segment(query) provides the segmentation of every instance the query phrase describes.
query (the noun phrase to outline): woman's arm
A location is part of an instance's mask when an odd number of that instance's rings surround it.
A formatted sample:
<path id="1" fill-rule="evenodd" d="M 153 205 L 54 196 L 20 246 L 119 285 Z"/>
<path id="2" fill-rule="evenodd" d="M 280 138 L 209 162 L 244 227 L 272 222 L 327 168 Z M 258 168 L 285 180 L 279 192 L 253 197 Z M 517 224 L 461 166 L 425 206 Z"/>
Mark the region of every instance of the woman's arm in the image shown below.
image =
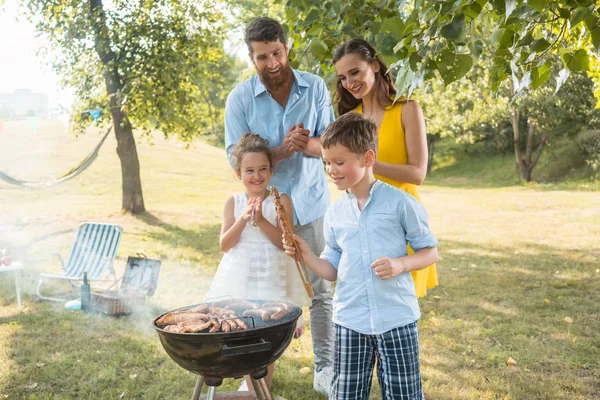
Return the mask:
<path id="1" fill-rule="evenodd" d="M 420 185 L 424 181 L 427 171 L 427 161 L 428 157 L 426 133 L 423 113 L 417 101 L 410 101 L 402 105 L 402 123 L 405 134 L 406 149 L 408 157 L 408 164 L 393 164 L 376 161 L 373 168 L 374 173 L 394 180 Z"/>
<path id="2" fill-rule="evenodd" d="M 220 247 L 223 252 L 227 252 L 238 243 L 247 221 L 243 218 L 247 215 L 247 210 L 236 220 L 234 216 L 234 198 L 230 197 L 226 202 L 224 207 L 223 218 L 220 237 Z"/>

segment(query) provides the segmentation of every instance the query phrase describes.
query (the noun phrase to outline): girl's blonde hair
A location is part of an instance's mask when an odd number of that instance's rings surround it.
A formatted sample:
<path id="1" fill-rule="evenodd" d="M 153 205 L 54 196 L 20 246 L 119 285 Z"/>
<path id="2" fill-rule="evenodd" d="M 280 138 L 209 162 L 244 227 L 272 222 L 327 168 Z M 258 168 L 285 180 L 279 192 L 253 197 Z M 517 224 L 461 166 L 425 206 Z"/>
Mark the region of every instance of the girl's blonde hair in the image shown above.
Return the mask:
<path id="1" fill-rule="evenodd" d="M 232 157 L 233 167 L 236 172 L 240 172 L 242 159 L 246 153 L 264 153 L 268 160 L 270 168 L 273 169 L 273 157 L 271 149 L 269 146 L 269 141 L 254 133 L 248 132 L 241 136 L 232 153 Z"/>

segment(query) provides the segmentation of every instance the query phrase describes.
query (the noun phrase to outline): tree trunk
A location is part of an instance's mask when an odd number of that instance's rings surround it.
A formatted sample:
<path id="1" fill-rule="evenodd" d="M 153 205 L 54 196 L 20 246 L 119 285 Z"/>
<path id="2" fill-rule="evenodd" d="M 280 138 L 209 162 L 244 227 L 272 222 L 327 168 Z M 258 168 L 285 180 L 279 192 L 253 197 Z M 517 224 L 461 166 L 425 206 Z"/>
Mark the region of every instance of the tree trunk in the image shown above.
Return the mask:
<path id="1" fill-rule="evenodd" d="M 537 124 L 534 120 L 528 119 L 527 122 L 527 137 L 525 153 L 523 158 L 520 147 L 520 139 L 519 112 L 514 109 L 510 111 L 511 117 L 511 123 L 513 130 L 513 135 L 514 149 L 517 167 L 519 172 L 519 176 L 521 181 L 531 182 L 532 178 L 532 172 L 541 154 L 542 150 L 547 143 L 547 133 L 543 132 L 538 146 L 535 150 L 535 155 L 533 155 L 534 149 L 534 138 L 536 131 Z"/>
<path id="2" fill-rule="evenodd" d="M 136 214 L 143 213 L 145 210 L 140 175 L 140 166 L 134 137 L 131 125 L 126 117 L 125 119 L 118 108 L 112 111 L 115 133 L 117 141 L 117 153 L 120 159 L 122 176 L 122 209 Z"/>
<path id="3" fill-rule="evenodd" d="M 427 135 L 428 149 L 428 156 L 427 173 L 430 173 L 433 164 L 434 156 L 434 152 L 435 144 L 440 135 L 437 134 L 435 135 Z"/>
<path id="4" fill-rule="evenodd" d="M 90 0 L 91 21 L 95 36 L 95 49 L 105 69 L 104 76 L 117 144 L 117 153 L 120 159 L 122 176 L 122 210 L 138 214 L 145 211 L 140 174 L 140 166 L 135 141 L 130 123 L 125 114 L 121 111 L 118 96 L 123 87 L 122 79 L 118 71 L 117 58 L 111 47 L 102 0 Z"/>
<path id="5" fill-rule="evenodd" d="M 524 176 L 524 164 L 523 160 L 521 156 L 520 145 L 520 139 L 519 116 L 519 112 L 514 109 L 510 111 L 510 117 L 511 123 L 513 130 L 513 141 L 515 158 L 516 164 L 519 174 L 520 180 L 523 180 Z"/>

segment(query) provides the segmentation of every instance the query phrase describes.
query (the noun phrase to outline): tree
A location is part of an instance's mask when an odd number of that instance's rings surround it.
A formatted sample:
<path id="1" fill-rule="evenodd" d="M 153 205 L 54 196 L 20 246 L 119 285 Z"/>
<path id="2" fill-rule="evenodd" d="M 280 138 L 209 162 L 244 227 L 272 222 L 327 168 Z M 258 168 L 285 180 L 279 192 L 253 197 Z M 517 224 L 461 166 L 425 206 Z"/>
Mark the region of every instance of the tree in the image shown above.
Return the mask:
<path id="1" fill-rule="evenodd" d="M 336 0 L 313 1 L 307 0 L 285 0 L 286 18 L 296 33 L 295 41 L 307 43 L 312 54 L 320 60 L 318 68 L 327 71 L 334 47 L 351 37 L 362 37 L 374 43 L 387 61 L 397 70 L 396 83 L 401 94 L 409 94 L 427 80 L 439 75 L 447 85 L 462 78 L 469 72 L 484 50 L 493 57 L 489 67 L 489 83 L 495 93 L 504 81 L 510 80 L 515 84 L 516 93 L 539 87 L 551 78 L 554 55 L 559 54 L 562 66 L 555 76 L 559 88 L 568 72 L 584 72 L 592 70 L 600 49 L 600 28 L 599 5 L 593 0 L 458 0 L 449 2 L 444 0 L 416 0 L 411 5 L 404 0 L 351 0 L 342 3 Z"/>
<path id="2" fill-rule="evenodd" d="M 196 135 L 203 133 L 201 128 L 214 112 L 211 101 L 223 94 L 207 91 L 205 84 L 219 82 L 215 75 L 234 61 L 223 52 L 224 20 L 218 10 L 217 0 L 194 1 L 190 0 L 112 0 L 106 4 L 101 0 L 22 0 L 29 19 L 35 24 L 36 32 L 49 38 L 50 46 L 44 53 L 62 80 L 63 85 L 73 88 L 78 99 L 73 114 L 77 132 L 82 133 L 91 122 L 86 110 L 101 108 L 100 124 L 113 123 L 122 173 L 122 210 L 138 213 L 145 212 L 140 175 L 140 167 L 133 131 L 134 126 L 149 136 L 154 129 L 161 130 L 167 136 L 174 135 L 183 140 L 190 140 Z"/>
<path id="3" fill-rule="evenodd" d="M 489 155 L 513 151 L 519 176 L 522 181 L 531 181 L 533 171 L 546 147 L 553 142 L 558 142 L 562 138 L 570 138 L 574 141 L 577 134 L 584 130 L 595 130 L 600 128 L 600 109 L 595 109 L 592 81 L 583 73 L 576 73 L 555 92 L 555 88 L 547 82 L 535 91 L 523 92 L 514 98 L 514 88 L 508 83 L 501 86 L 496 96 L 491 97 L 486 70 L 481 60 L 466 77 L 442 90 L 443 83 L 436 79 L 430 81 L 429 88 L 419 92 L 417 96 L 421 102 L 428 125 L 428 134 L 451 136 L 464 143 L 471 154 L 484 151 Z M 483 142 L 485 146 L 471 146 Z"/>
<path id="4" fill-rule="evenodd" d="M 536 90 L 518 97 L 508 107 L 513 134 L 513 142 L 515 158 L 521 181 L 532 181 L 532 173 L 545 147 L 549 145 L 550 141 L 563 137 L 573 138 L 583 130 L 600 128 L 600 110 L 594 109 L 593 83 L 585 74 L 575 73 L 556 93 L 554 88 L 547 84 Z M 522 136 L 526 131 L 526 137 Z"/>

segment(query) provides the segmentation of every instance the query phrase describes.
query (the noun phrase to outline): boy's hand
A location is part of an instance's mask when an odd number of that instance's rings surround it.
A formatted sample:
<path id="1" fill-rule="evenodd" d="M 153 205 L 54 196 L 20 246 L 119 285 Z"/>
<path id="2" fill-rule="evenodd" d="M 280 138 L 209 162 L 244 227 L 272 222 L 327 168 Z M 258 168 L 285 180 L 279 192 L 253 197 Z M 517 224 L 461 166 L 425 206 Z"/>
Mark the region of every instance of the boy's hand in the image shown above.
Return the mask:
<path id="1" fill-rule="evenodd" d="M 371 266 L 375 271 L 375 273 L 380 279 L 385 280 L 392 278 L 405 271 L 404 265 L 402 263 L 401 259 L 396 259 L 388 257 L 380 257 L 371 264 Z"/>
<path id="2" fill-rule="evenodd" d="M 282 237 L 283 246 L 286 254 L 292 257 L 296 256 L 296 252 L 295 247 L 293 242 L 289 240 L 291 238 L 284 233 Z M 293 233 L 292 238 L 298 245 L 302 257 L 306 257 L 311 251 L 306 241 L 297 235 Z"/>

